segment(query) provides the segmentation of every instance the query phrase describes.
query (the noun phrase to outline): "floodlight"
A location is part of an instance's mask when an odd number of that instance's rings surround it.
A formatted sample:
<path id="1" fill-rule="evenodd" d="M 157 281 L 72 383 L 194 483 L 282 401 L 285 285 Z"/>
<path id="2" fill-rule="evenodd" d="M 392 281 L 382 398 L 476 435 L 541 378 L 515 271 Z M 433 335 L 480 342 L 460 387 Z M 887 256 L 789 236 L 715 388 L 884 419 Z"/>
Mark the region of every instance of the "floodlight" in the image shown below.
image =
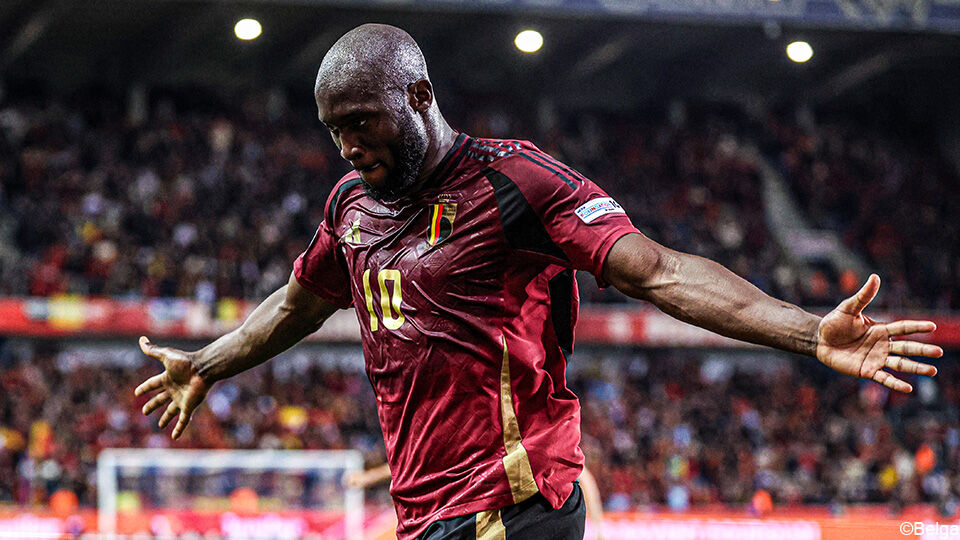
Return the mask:
<path id="1" fill-rule="evenodd" d="M 235 33 L 238 39 L 245 40 L 253 40 L 260 36 L 262 32 L 261 24 L 256 19 L 247 18 L 237 21 L 234 28 Z"/>
<path id="2" fill-rule="evenodd" d="M 519 50 L 526 53 L 533 53 L 538 51 L 542 46 L 544 41 L 542 35 L 538 32 L 534 30 L 524 30 L 519 32 L 515 38 L 514 43 Z"/>
<path id="3" fill-rule="evenodd" d="M 789 44 L 786 48 L 786 52 L 789 59 L 798 63 L 804 63 L 811 59 L 813 55 L 813 50 L 810 44 L 804 41 L 796 41 Z"/>

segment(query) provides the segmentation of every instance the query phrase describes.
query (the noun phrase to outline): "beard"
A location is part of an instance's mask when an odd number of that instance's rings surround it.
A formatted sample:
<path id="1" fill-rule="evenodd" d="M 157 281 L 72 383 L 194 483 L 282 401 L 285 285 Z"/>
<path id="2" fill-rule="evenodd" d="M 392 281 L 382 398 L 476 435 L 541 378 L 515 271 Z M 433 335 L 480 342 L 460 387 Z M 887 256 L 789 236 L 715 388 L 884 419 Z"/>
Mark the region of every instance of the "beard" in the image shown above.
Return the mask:
<path id="1" fill-rule="evenodd" d="M 398 122 L 401 138 L 399 143 L 387 146 L 394 158 L 394 165 L 387 176 L 383 187 L 374 187 L 363 181 L 364 189 L 369 196 L 379 201 L 394 201 L 410 193 L 418 181 L 428 144 L 426 134 L 418 128 L 412 117 L 402 113 Z"/>

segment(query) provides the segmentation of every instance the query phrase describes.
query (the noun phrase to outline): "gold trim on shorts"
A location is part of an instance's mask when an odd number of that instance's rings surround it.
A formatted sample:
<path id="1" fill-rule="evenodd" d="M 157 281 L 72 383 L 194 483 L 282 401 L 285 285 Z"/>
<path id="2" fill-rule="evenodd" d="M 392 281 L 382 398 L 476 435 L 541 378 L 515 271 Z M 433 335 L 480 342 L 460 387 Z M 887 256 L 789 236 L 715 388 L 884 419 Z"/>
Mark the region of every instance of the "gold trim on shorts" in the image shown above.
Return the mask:
<path id="1" fill-rule="evenodd" d="M 476 515 L 476 540 L 505 540 L 505 528 L 501 519 L 499 510 L 480 511 Z"/>

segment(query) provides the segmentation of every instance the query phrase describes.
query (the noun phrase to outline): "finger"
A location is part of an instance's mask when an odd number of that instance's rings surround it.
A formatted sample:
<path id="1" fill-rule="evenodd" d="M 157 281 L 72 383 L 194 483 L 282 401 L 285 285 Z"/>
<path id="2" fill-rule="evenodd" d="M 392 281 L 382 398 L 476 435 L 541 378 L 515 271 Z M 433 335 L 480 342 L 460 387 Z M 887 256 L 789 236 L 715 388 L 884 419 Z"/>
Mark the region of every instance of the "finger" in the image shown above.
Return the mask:
<path id="1" fill-rule="evenodd" d="M 889 354 L 908 356 L 921 356 L 935 358 L 940 358 L 943 354 L 943 350 L 938 346 L 914 341 L 902 340 L 896 340 L 889 343 Z"/>
<path id="2" fill-rule="evenodd" d="M 158 425 L 161 429 L 165 428 L 168 423 L 175 417 L 179 409 L 175 402 L 171 402 L 166 409 L 158 423 Z"/>
<path id="3" fill-rule="evenodd" d="M 162 387 L 163 383 L 163 374 L 161 373 L 150 378 L 138 386 L 135 390 L 135 396 L 141 396 Z"/>
<path id="4" fill-rule="evenodd" d="M 916 333 L 928 333 L 936 330 L 936 324 L 931 321 L 905 320 L 901 320 L 885 324 L 885 328 L 890 336 L 901 336 Z"/>
<path id="5" fill-rule="evenodd" d="M 142 352 L 146 355 L 158 360 L 162 361 L 162 357 L 158 350 L 159 348 L 151 343 L 146 336 L 141 336 L 139 339 L 139 345 Z"/>
<path id="6" fill-rule="evenodd" d="M 837 308 L 842 312 L 853 315 L 859 315 L 862 311 L 874 298 L 879 290 L 880 282 L 880 278 L 875 274 L 871 274 L 867 281 L 855 295 L 843 301 Z"/>
<path id="7" fill-rule="evenodd" d="M 893 390 L 904 393 L 908 393 L 912 392 L 912 386 L 904 381 L 901 380 L 882 370 L 878 370 L 871 379 Z"/>
<path id="8" fill-rule="evenodd" d="M 187 426 L 190 420 L 191 414 L 181 409 L 178 421 L 173 431 L 172 436 L 173 439 L 178 439 L 184 430 Z"/>
<path id="9" fill-rule="evenodd" d="M 141 350 L 147 355 L 161 362 L 166 366 L 166 361 L 172 357 L 176 357 L 176 350 L 168 347 L 157 346 L 157 345 L 151 343 L 147 337 L 141 335 L 140 342 Z"/>
<path id="10" fill-rule="evenodd" d="M 898 356 L 888 356 L 885 362 L 885 367 L 891 369 L 905 373 L 910 373 L 927 376 L 934 376 L 938 373 L 936 367 L 928 364 L 918 362 Z"/>
<path id="11" fill-rule="evenodd" d="M 151 399 L 143 406 L 142 411 L 143 415 L 148 415 L 161 406 L 168 400 L 170 399 L 168 394 L 165 391 L 158 394 Z"/>

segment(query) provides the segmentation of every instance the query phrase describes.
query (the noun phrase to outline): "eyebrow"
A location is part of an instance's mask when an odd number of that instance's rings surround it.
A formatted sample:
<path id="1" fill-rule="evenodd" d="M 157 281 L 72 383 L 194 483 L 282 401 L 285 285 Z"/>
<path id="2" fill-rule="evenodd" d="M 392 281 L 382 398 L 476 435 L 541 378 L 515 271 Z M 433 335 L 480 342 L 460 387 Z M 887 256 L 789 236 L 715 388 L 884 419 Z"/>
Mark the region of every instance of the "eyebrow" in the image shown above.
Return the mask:
<path id="1" fill-rule="evenodd" d="M 322 117 L 318 114 L 318 117 L 323 124 L 329 128 L 337 127 L 337 124 L 344 124 L 360 116 L 369 116 L 375 114 L 376 112 L 373 107 L 366 105 L 357 105 L 350 108 L 338 115 L 334 115 L 329 121 L 324 121 Z"/>

